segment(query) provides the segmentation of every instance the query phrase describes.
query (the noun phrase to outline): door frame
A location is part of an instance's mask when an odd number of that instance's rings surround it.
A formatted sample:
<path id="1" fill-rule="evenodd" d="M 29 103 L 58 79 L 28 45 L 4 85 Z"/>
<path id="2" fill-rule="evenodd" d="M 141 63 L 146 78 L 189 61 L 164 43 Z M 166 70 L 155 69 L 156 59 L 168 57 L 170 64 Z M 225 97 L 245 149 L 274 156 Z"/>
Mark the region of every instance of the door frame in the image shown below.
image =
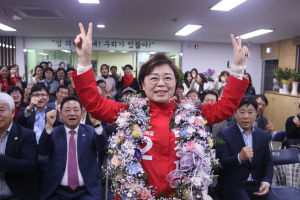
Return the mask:
<path id="1" fill-rule="evenodd" d="M 266 61 L 273 60 L 279 60 L 278 57 L 270 57 L 266 58 L 262 58 L 262 79 L 261 90 L 261 94 L 264 94 L 265 90 L 264 92 L 264 81 L 266 76 L 265 69 L 265 65 Z"/>

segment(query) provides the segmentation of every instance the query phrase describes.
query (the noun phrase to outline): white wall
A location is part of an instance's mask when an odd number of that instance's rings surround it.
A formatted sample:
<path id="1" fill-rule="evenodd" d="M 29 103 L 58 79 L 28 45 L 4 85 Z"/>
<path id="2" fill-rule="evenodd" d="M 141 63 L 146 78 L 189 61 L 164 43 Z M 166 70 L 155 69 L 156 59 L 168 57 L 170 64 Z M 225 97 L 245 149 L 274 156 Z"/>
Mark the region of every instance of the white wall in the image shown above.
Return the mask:
<path id="1" fill-rule="evenodd" d="M 227 61 L 229 61 L 231 66 L 233 58 L 233 49 L 232 44 L 220 43 L 193 42 L 183 42 L 183 49 L 182 72 L 189 71 L 193 68 L 197 68 L 198 72 L 201 73 L 208 70 L 210 68 L 216 71 L 213 78 L 216 78 L 218 73 L 225 70 L 230 71 L 230 68 L 227 68 Z M 248 47 L 251 54 L 251 58 L 246 60 L 245 66 L 247 66 L 246 70 L 251 76 L 253 85 L 255 88 L 257 94 L 261 93 L 262 75 L 261 47 L 261 44 L 252 44 Z M 194 49 L 194 44 L 198 44 L 198 49 Z"/>
<path id="2" fill-rule="evenodd" d="M 19 72 L 21 77 L 25 71 L 24 51 L 23 53 L 24 46 L 23 37 L 16 37 L 16 64 L 19 65 Z"/>

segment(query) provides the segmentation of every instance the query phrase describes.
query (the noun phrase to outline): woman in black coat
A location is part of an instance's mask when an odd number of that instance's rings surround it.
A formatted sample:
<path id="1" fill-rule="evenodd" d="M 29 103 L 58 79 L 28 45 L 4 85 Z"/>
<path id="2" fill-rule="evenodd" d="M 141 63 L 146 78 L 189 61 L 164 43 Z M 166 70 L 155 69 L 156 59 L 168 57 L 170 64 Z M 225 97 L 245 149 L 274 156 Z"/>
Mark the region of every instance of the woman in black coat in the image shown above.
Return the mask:
<path id="1" fill-rule="evenodd" d="M 124 70 L 125 74 L 123 78 L 120 73 L 119 78 L 119 80 L 116 85 L 116 89 L 122 88 L 121 89 L 122 91 L 127 86 L 131 87 L 133 89 L 139 93 L 140 93 L 139 83 L 138 83 L 137 79 L 133 77 L 132 73 L 133 67 L 130 65 L 125 65 Z"/>

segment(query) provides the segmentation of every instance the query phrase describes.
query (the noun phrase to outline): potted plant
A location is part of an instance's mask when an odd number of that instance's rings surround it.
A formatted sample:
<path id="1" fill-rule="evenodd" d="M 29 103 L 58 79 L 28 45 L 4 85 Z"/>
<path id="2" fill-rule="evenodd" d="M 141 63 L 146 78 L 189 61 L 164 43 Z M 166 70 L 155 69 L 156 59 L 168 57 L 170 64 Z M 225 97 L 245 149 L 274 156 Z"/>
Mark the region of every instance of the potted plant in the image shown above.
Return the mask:
<path id="1" fill-rule="evenodd" d="M 274 80 L 274 90 L 275 92 L 279 92 L 280 86 L 280 81 L 282 78 L 282 68 L 278 67 L 270 71 L 267 72 L 271 73 L 268 75 L 271 76 L 275 79 L 277 80 Z"/>
<path id="2" fill-rule="evenodd" d="M 296 70 L 294 70 L 293 79 L 293 83 L 292 81 L 293 86 L 292 93 L 290 94 L 294 95 L 298 95 L 298 88 L 300 76 L 300 72 L 296 72 Z"/>
<path id="3" fill-rule="evenodd" d="M 212 77 L 215 72 L 215 71 L 209 68 L 207 72 L 203 72 L 203 73 L 205 76 L 207 80 L 210 85 L 211 88 L 215 87 L 213 86 L 214 84 L 214 79 Z"/>
<path id="4" fill-rule="evenodd" d="M 289 94 L 289 82 L 290 84 L 289 80 L 294 74 L 294 70 L 288 68 L 282 69 L 281 75 L 282 73 L 282 79 L 281 81 L 283 85 L 283 89 L 282 93 L 285 94 Z"/>

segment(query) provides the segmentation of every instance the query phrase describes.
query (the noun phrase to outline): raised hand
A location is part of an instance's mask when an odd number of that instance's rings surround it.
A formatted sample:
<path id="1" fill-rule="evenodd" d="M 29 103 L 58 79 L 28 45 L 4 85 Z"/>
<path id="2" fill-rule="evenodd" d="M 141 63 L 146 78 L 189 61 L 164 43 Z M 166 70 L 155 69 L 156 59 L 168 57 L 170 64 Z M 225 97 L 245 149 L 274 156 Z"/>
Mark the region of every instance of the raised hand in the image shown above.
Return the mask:
<path id="1" fill-rule="evenodd" d="M 104 96 L 108 99 L 111 99 L 111 90 L 109 90 L 109 92 Z"/>
<path id="2" fill-rule="evenodd" d="M 60 85 L 64 85 L 64 79 L 63 79 L 61 80 L 60 81 Z"/>
<path id="3" fill-rule="evenodd" d="M 25 72 L 24 74 L 23 72 L 22 79 L 23 80 L 24 80 L 26 76 Z"/>
<path id="4" fill-rule="evenodd" d="M 56 120 L 57 110 L 53 110 L 49 111 L 46 115 L 46 123 L 45 130 L 48 131 L 52 130 L 53 124 L 54 124 Z"/>
<path id="5" fill-rule="evenodd" d="M 269 133 L 271 133 L 273 130 L 273 124 L 269 121 L 266 127 L 266 131 Z"/>
<path id="6" fill-rule="evenodd" d="M 236 42 L 236 39 L 235 39 L 233 34 L 231 34 L 232 43 L 233 47 L 234 57 L 233 64 L 237 66 L 244 66 L 245 62 L 245 57 L 250 58 L 250 52 L 249 52 L 247 47 L 243 46 L 242 48 L 241 43 L 241 38 L 239 35 L 238 42 Z"/>
<path id="7" fill-rule="evenodd" d="M 79 65 L 83 67 L 87 67 L 91 65 L 92 44 L 92 30 L 93 26 L 92 23 L 89 23 L 89 26 L 87 34 L 86 33 L 84 28 L 82 24 L 80 23 L 79 22 L 79 27 L 81 32 L 76 38 L 74 41 L 76 45 L 77 52 L 79 60 Z"/>
<path id="8" fill-rule="evenodd" d="M 33 69 L 30 69 L 30 73 L 32 76 L 33 72 Z"/>
<path id="9" fill-rule="evenodd" d="M 22 86 L 21 81 L 16 79 L 15 84 L 17 86 L 22 89 L 23 89 Z"/>
<path id="10" fill-rule="evenodd" d="M 245 146 L 247 147 L 243 147 L 243 148 L 239 154 L 240 161 L 243 161 L 241 162 L 248 160 L 250 160 L 253 156 L 253 151 L 251 147 L 249 146 Z"/>
<path id="11" fill-rule="evenodd" d="M 298 127 L 300 126 L 299 119 L 296 114 L 295 117 L 293 119 L 294 124 Z"/>

